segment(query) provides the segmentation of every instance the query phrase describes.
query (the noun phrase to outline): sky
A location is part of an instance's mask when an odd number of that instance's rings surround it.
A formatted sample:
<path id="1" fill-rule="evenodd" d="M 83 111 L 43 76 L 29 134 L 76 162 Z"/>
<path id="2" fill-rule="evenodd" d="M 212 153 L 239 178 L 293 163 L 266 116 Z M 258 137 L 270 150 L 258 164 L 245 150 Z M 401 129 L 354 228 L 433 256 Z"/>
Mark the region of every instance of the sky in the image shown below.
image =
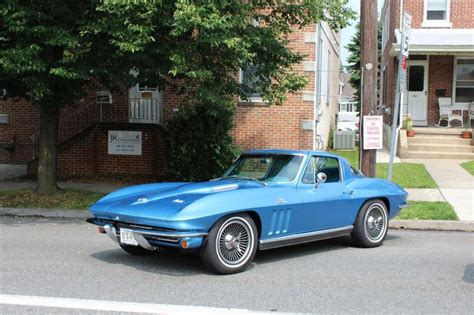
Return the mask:
<path id="1" fill-rule="evenodd" d="M 357 24 L 359 17 L 357 19 L 351 22 L 351 26 L 348 27 L 341 30 L 341 63 L 346 66 L 347 62 L 347 58 L 349 54 L 345 46 L 350 42 L 351 38 L 355 32 L 355 25 Z M 348 5 L 355 11 L 356 11 L 359 16 L 360 12 L 360 0 L 349 0 Z M 379 13 L 383 7 L 384 0 L 377 0 L 377 9 Z"/>

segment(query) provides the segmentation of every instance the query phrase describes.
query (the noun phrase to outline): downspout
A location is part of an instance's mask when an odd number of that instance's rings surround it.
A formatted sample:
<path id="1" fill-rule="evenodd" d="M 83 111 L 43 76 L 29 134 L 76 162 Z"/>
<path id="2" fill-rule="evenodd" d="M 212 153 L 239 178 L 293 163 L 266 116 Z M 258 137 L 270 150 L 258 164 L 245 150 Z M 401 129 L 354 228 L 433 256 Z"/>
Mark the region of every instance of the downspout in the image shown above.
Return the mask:
<path id="1" fill-rule="evenodd" d="M 318 135 L 317 130 L 319 119 L 318 108 L 318 104 L 320 104 L 321 98 L 321 77 L 322 73 L 321 72 L 322 60 L 321 56 L 322 48 L 320 43 L 322 38 L 321 35 L 322 31 L 321 27 L 321 23 L 319 22 L 315 29 L 318 35 L 315 45 L 315 53 L 314 74 L 315 78 L 314 83 L 314 88 L 315 94 L 314 92 L 313 113 L 313 150 L 320 149 L 320 139 L 318 142 L 316 138 L 320 138 L 320 135 Z"/>

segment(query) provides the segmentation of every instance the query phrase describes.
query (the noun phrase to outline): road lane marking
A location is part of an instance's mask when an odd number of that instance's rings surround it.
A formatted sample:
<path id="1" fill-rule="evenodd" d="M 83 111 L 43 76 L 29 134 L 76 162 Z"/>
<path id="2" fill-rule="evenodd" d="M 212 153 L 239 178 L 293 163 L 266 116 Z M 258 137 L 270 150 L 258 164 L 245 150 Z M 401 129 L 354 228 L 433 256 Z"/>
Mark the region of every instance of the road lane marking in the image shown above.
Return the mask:
<path id="1" fill-rule="evenodd" d="M 42 307 L 47 307 L 71 309 L 78 309 L 98 311 L 108 311 L 153 314 L 243 314 L 247 315 L 254 314 L 265 314 L 265 312 L 257 312 L 244 309 L 191 306 L 147 303 L 127 302 L 111 301 L 84 299 L 68 298 L 46 297 L 36 296 L 18 295 L 0 294 L 0 304 Z"/>

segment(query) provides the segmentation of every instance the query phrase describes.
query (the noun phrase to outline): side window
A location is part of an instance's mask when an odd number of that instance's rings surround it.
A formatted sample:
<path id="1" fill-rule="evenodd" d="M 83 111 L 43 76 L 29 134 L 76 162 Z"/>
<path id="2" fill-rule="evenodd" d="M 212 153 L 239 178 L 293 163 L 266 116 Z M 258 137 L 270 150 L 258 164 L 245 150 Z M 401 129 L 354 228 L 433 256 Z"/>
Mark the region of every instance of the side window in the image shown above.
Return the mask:
<path id="1" fill-rule="evenodd" d="M 310 160 L 305 171 L 303 178 L 303 183 L 314 184 L 314 180 L 318 173 L 324 172 L 327 176 L 327 183 L 336 182 L 340 182 L 340 172 L 338 160 L 336 158 L 324 157 L 313 156 Z"/>

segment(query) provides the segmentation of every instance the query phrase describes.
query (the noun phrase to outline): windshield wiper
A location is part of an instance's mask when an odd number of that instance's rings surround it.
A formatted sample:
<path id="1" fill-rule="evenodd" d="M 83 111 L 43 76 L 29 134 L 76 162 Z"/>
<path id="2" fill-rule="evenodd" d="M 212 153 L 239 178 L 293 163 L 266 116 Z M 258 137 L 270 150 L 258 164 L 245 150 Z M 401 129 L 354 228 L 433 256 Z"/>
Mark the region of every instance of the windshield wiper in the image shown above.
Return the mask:
<path id="1" fill-rule="evenodd" d="M 215 181 L 219 180 L 228 179 L 247 180 L 249 180 L 257 182 L 265 186 L 269 186 L 268 185 L 267 183 L 262 181 L 255 178 L 245 176 L 235 175 L 231 175 L 229 176 L 225 176 L 213 179 L 210 181 Z"/>

